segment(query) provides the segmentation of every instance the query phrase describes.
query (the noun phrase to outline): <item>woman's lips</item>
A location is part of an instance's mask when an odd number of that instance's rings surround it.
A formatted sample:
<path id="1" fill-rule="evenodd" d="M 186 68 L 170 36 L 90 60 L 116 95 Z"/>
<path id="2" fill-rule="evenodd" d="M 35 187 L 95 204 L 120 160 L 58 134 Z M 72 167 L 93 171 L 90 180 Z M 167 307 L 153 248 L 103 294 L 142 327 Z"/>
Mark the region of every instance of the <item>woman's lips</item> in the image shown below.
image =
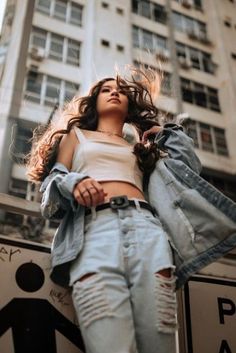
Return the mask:
<path id="1" fill-rule="evenodd" d="M 107 101 L 110 102 L 112 101 L 120 103 L 120 100 L 117 98 L 112 98 Z"/>

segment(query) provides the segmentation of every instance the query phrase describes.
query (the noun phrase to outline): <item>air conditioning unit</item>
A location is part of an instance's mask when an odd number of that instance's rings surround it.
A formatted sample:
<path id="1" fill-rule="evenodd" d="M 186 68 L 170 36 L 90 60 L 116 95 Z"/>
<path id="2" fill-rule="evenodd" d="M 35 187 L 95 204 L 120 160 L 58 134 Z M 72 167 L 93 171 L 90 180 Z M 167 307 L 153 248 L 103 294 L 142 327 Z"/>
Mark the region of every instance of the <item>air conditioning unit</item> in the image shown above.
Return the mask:
<path id="1" fill-rule="evenodd" d="M 211 40 L 210 40 L 205 32 L 200 32 L 199 37 L 199 39 L 202 43 L 207 44 L 211 44 Z"/>
<path id="2" fill-rule="evenodd" d="M 165 49 L 160 49 L 162 50 L 158 50 L 158 52 L 156 54 L 157 59 L 163 59 L 165 60 L 170 58 L 170 54 L 169 50 Z"/>
<path id="3" fill-rule="evenodd" d="M 180 66 L 184 69 L 188 69 L 187 70 L 191 68 L 192 66 L 192 64 L 190 60 L 186 58 L 180 56 L 178 59 L 179 61 Z"/>
<path id="4" fill-rule="evenodd" d="M 187 34 L 189 38 L 194 39 L 199 39 L 199 34 L 195 31 L 197 30 L 192 29 L 188 29 L 190 30 L 187 30 Z"/>
<path id="5" fill-rule="evenodd" d="M 183 4 L 181 5 L 187 8 L 190 8 L 194 5 L 192 0 L 182 0 L 181 4 Z"/>
<path id="6" fill-rule="evenodd" d="M 41 61 L 46 57 L 46 53 L 44 48 L 36 47 L 32 46 L 30 49 L 30 54 L 31 58 L 37 61 Z"/>

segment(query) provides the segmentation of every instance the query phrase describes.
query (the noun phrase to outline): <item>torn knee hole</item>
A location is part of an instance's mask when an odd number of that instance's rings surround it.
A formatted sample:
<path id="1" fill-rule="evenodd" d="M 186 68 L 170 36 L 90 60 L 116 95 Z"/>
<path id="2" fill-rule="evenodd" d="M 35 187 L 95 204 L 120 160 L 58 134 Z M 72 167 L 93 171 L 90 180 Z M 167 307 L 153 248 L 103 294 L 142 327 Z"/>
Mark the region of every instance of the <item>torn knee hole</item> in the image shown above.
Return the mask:
<path id="1" fill-rule="evenodd" d="M 78 279 L 79 282 L 83 281 L 97 274 L 94 272 L 90 273 L 88 273 L 84 275 Z"/>
<path id="2" fill-rule="evenodd" d="M 75 284 L 73 291 L 74 302 L 79 311 L 79 322 L 86 327 L 92 323 L 100 319 L 108 317 L 114 316 L 112 308 L 106 292 L 105 284 L 102 277 L 99 273 L 88 273 L 80 278 Z"/>
<path id="3" fill-rule="evenodd" d="M 168 269 L 170 268 L 161 270 L 160 271 L 155 273 L 158 277 L 158 275 L 160 276 L 170 278 L 172 275 L 172 269 Z"/>

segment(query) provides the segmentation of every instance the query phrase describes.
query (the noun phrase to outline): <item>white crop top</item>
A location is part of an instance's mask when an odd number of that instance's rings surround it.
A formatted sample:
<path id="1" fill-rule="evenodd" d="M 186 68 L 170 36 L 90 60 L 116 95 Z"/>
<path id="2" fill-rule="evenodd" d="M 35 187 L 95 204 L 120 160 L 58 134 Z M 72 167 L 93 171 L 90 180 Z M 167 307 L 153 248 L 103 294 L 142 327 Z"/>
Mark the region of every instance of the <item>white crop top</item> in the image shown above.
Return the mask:
<path id="1" fill-rule="evenodd" d="M 98 181 L 124 181 L 132 184 L 142 191 L 142 185 L 143 175 L 138 166 L 136 156 L 132 153 L 133 149 L 133 145 L 124 145 L 114 142 L 101 140 L 93 138 L 87 138 L 78 127 L 74 127 L 74 130 L 80 142 L 76 148 L 73 156 L 72 167 L 71 171 L 76 172 L 81 172 Z"/>

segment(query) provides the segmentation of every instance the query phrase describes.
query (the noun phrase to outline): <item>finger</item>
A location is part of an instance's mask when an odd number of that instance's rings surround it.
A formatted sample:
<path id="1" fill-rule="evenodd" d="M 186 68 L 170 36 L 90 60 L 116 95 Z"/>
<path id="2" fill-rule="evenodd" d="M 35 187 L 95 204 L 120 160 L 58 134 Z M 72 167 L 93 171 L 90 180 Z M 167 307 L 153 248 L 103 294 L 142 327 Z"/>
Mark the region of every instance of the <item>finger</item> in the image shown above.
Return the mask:
<path id="1" fill-rule="evenodd" d="M 101 198 L 100 194 L 97 189 L 94 186 L 89 189 L 90 199 L 91 197 L 91 202 L 90 206 L 94 207 L 98 205 L 100 202 L 101 204 Z"/>
<path id="2" fill-rule="evenodd" d="M 84 203 L 85 206 L 87 207 L 91 207 L 92 205 L 92 198 L 90 192 L 90 190 L 86 190 L 83 194 L 82 196 Z"/>
<path id="3" fill-rule="evenodd" d="M 84 206 L 86 206 L 85 203 L 85 202 L 81 194 L 78 189 L 74 191 L 73 195 L 76 201 L 80 204 Z"/>
<path id="4" fill-rule="evenodd" d="M 104 203 L 105 197 L 106 195 L 107 197 L 107 193 L 105 193 L 103 188 L 101 184 L 98 182 L 94 180 L 92 183 L 97 192 L 97 204 L 99 204 Z"/>
<path id="5" fill-rule="evenodd" d="M 150 132 L 150 130 L 148 130 L 144 132 L 142 138 L 142 142 L 146 142 L 147 140 L 147 138 Z"/>

